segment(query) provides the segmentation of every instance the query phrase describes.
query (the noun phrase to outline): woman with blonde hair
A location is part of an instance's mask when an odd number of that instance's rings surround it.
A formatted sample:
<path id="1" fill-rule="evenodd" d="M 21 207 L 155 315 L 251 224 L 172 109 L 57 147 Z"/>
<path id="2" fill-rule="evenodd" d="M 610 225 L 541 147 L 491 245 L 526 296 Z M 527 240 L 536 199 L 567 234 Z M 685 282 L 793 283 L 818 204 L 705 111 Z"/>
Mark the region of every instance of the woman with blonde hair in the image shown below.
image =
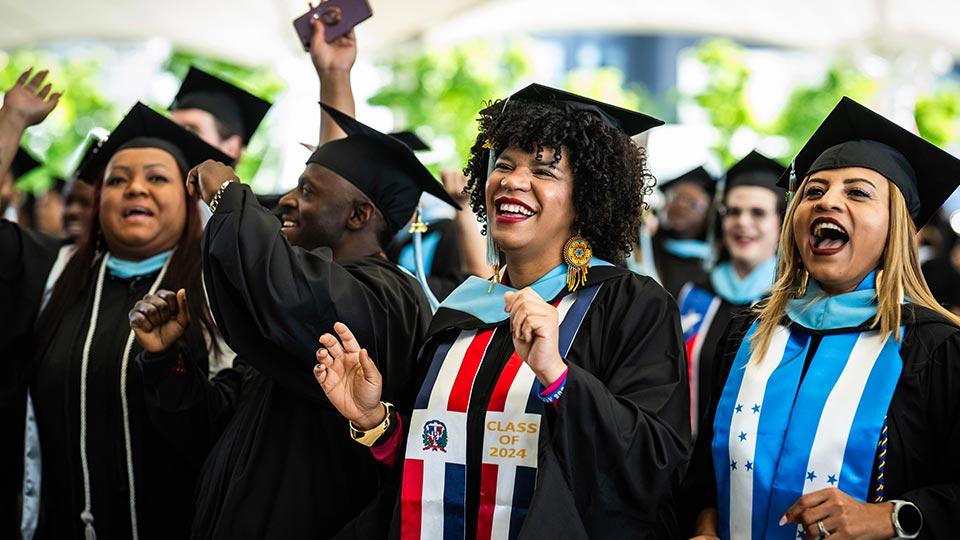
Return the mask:
<path id="1" fill-rule="evenodd" d="M 687 491 L 699 494 L 696 535 L 725 538 L 948 538 L 960 531 L 960 465 L 954 448 L 960 439 L 960 320 L 937 304 L 920 273 L 915 234 L 960 183 L 960 161 L 850 99 L 844 97 L 799 153 L 789 174 L 793 200 L 785 216 L 777 278 L 771 294 L 742 324 L 732 324 L 721 353 L 715 406 L 702 424 Z"/>

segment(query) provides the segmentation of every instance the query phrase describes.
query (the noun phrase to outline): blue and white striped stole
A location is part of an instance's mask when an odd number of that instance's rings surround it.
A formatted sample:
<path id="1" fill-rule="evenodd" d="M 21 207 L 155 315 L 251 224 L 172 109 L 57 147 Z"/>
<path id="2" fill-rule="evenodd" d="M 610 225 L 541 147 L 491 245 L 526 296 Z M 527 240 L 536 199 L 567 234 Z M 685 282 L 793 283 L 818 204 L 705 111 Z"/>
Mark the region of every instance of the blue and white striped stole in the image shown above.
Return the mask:
<path id="1" fill-rule="evenodd" d="M 803 494 L 834 486 L 858 500 L 867 500 L 877 443 L 902 367 L 898 344 L 893 337 L 871 331 L 824 335 L 804 375 L 803 364 L 808 354 L 811 337 L 804 332 L 778 327 L 766 352 L 751 355 L 750 344 L 757 326 L 754 322 L 742 342 L 717 406 L 712 445 L 714 466 L 717 482 L 720 532 L 723 539 L 796 539 L 796 525 L 778 526 L 781 515 Z"/>

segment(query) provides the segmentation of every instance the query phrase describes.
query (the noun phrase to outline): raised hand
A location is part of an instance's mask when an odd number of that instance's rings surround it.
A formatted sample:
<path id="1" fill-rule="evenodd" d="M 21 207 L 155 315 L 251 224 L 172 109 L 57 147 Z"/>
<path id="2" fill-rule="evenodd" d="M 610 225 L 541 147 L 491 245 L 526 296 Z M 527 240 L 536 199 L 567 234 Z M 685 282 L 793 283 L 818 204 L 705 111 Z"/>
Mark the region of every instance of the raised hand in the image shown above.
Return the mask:
<path id="1" fill-rule="evenodd" d="M 62 92 L 51 93 L 52 85 L 44 83 L 48 74 L 48 70 L 42 70 L 33 75 L 33 67 L 21 74 L 13 86 L 5 93 L 2 110 L 8 116 L 8 120 L 15 123 L 18 128 L 22 129 L 41 123 L 57 105 Z"/>
<path id="2" fill-rule="evenodd" d="M 353 30 L 331 42 L 327 44 L 325 37 L 324 24 L 318 20 L 312 20 L 313 34 L 310 44 L 310 56 L 317 73 L 322 78 L 328 74 L 340 72 L 349 73 L 357 59 L 357 45 L 355 35 Z"/>
<path id="3" fill-rule="evenodd" d="M 130 325 L 133 330 L 138 341 L 146 351 L 156 353 L 166 351 L 181 338 L 190 322 L 185 289 L 181 289 L 175 293 L 168 290 L 160 290 L 153 294 L 149 294 L 135 304 L 128 317 Z"/>
<path id="4" fill-rule="evenodd" d="M 340 339 L 328 333 L 320 337 L 319 341 L 321 346 L 316 353 L 318 363 L 314 368 L 314 375 L 330 401 L 344 417 L 351 421 L 359 430 L 368 430 L 383 422 L 386 412 L 380 401 L 382 392 L 382 376 L 365 349 L 361 348 L 354 336 L 346 325 L 338 322 L 333 327 Z"/>
<path id="5" fill-rule="evenodd" d="M 560 355 L 558 342 L 559 328 L 559 316 L 557 310 L 530 288 L 526 288 L 516 292 L 505 293 L 505 311 L 510 314 L 510 324 L 515 350 L 522 360 L 529 365 L 543 385 L 548 386 L 560 378 L 566 369 L 566 365 Z"/>
<path id="6" fill-rule="evenodd" d="M 209 204 L 216 193 L 224 183 L 229 180 L 239 180 L 233 168 L 220 162 L 209 159 L 195 167 L 188 173 L 186 182 L 188 193 L 192 196 L 197 195 L 205 202 Z"/>

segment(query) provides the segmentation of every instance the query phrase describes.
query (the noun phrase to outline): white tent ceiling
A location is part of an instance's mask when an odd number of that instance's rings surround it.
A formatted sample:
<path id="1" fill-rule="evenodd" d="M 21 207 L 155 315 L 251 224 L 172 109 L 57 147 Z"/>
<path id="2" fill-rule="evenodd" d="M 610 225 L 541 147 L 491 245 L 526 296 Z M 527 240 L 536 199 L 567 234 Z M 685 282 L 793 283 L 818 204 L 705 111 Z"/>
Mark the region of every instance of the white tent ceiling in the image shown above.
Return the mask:
<path id="1" fill-rule="evenodd" d="M 960 2 L 953 0 L 686 0 L 552 0 L 371 0 L 376 15 L 358 28 L 363 53 L 376 55 L 388 53 L 401 43 L 420 38 L 437 43 L 522 32 L 609 31 L 642 33 L 671 32 L 732 36 L 777 45 L 824 48 L 865 44 L 873 48 L 936 48 L 960 55 Z M 45 0 L 0 0 L 0 49 L 6 50 L 68 38 L 96 38 L 119 41 L 163 37 L 182 49 L 214 55 L 246 64 L 266 66 L 301 53 L 290 21 L 307 9 L 306 2 L 285 0 Z"/>

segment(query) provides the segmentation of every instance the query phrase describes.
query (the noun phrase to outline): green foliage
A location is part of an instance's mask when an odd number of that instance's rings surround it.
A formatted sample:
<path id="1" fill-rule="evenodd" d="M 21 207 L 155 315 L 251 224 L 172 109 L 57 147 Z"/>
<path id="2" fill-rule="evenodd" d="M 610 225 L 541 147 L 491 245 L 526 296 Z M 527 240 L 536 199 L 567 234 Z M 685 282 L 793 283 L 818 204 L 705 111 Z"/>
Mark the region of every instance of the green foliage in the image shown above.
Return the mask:
<path id="1" fill-rule="evenodd" d="M 769 124 L 760 124 L 751 113 L 746 92 L 751 74 L 744 60 L 745 48 L 731 41 L 714 39 L 702 42 L 695 48 L 694 55 L 705 67 L 709 81 L 702 91 L 690 97 L 705 110 L 711 123 L 721 135 L 713 149 L 724 166 L 730 166 L 736 158 L 729 151 L 731 138 L 739 129 L 750 129 L 762 136 L 777 136 L 785 138 L 789 144 L 789 151 L 785 158 L 794 155 L 814 131 L 843 95 L 849 96 L 859 101 L 868 99 L 877 89 L 877 83 L 852 66 L 841 62 L 832 65 L 822 80 L 813 84 L 799 86 L 793 90 L 779 116 Z"/>
<path id="2" fill-rule="evenodd" d="M 730 153 L 730 142 L 736 131 L 742 127 L 756 127 L 748 105 L 746 89 L 750 74 L 746 66 L 742 47 L 729 40 L 723 39 L 713 39 L 702 42 L 696 49 L 694 54 L 698 61 L 707 69 L 708 83 L 702 91 L 692 96 L 693 100 L 706 111 L 710 122 L 719 132 L 719 139 L 712 149 L 718 156 L 724 166 L 731 165 L 737 158 Z"/>
<path id="3" fill-rule="evenodd" d="M 283 89 L 283 82 L 267 68 L 251 68 L 204 56 L 175 50 L 164 66 L 166 70 L 172 73 L 182 80 L 185 76 L 191 65 L 215 75 L 257 96 L 273 102 Z M 238 177 L 247 181 L 253 178 L 263 162 L 269 149 L 268 133 L 270 120 L 268 116 L 252 138 L 237 166 Z"/>
<path id="4" fill-rule="evenodd" d="M 369 104 L 390 107 L 398 117 L 400 128 L 414 128 L 429 141 L 445 137 L 452 139 L 455 152 L 440 164 L 445 167 L 461 167 L 476 137 L 478 112 L 486 102 L 494 98 L 505 97 L 531 69 L 522 43 L 514 42 L 502 45 L 483 40 L 421 53 L 403 54 L 389 61 L 383 66 L 394 78 L 369 99 Z"/>
<path id="5" fill-rule="evenodd" d="M 790 142 L 790 157 L 797 152 L 844 95 L 862 102 L 870 98 L 877 90 L 877 83 L 852 66 L 844 63 L 839 63 L 832 66 L 820 84 L 798 87 L 793 90 L 779 118 L 770 126 L 765 129 L 764 133 L 780 135 Z"/>
<path id="6" fill-rule="evenodd" d="M 590 97 L 601 101 L 662 118 L 667 115 L 666 107 L 662 104 L 641 84 L 625 84 L 625 76 L 621 70 L 611 67 L 602 67 L 593 69 L 579 69 L 568 72 L 562 84 L 562 88 L 571 92 Z"/>
<path id="7" fill-rule="evenodd" d="M 957 140 L 957 130 L 960 119 L 960 85 L 952 84 L 939 89 L 931 95 L 919 97 L 915 106 L 915 119 L 920 134 L 926 139 L 940 146 L 945 146 Z"/>
<path id="8" fill-rule="evenodd" d="M 90 130 L 99 126 L 113 126 L 118 122 L 122 113 L 116 106 L 104 97 L 99 87 L 97 75 L 104 64 L 113 58 L 113 52 L 107 48 L 100 48 L 87 55 L 62 58 L 48 51 L 24 49 L 15 51 L 4 59 L 0 56 L 0 89 L 6 90 L 11 87 L 22 72 L 31 67 L 50 70 L 49 81 L 53 86 L 53 91 L 65 91 L 58 105 L 43 124 L 28 129 L 22 144 L 45 162 L 44 167 L 29 174 L 20 181 L 19 186 L 26 191 L 37 191 L 45 189 L 51 184 L 53 176 L 69 176 L 78 164 L 80 148 Z"/>

